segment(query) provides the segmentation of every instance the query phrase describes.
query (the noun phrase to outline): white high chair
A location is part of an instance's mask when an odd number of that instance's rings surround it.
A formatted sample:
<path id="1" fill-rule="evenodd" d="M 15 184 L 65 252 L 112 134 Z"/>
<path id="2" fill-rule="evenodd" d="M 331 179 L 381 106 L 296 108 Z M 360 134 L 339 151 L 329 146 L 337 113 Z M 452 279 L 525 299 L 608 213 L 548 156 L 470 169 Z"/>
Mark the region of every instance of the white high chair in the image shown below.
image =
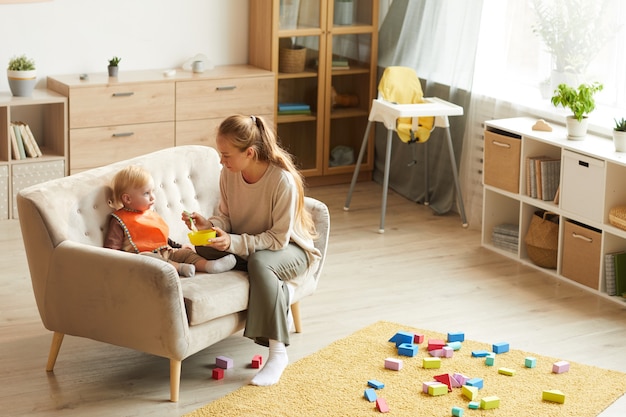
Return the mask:
<path id="1" fill-rule="evenodd" d="M 387 129 L 386 153 L 385 157 L 381 216 L 379 233 L 384 233 L 384 225 L 386 209 L 389 178 L 389 168 L 391 157 L 392 133 L 396 131 L 401 140 L 409 144 L 422 143 L 426 144 L 432 130 L 437 127 L 444 128 L 450 159 L 452 172 L 456 189 L 456 193 L 463 227 L 468 227 L 467 223 L 450 132 L 448 116 L 456 116 L 463 115 L 463 108 L 457 105 L 435 97 L 424 98 L 419 78 L 412 68 L 396 66 L 386 68 L 378 87 L 378 97 L 373 101 L 369 116 L 368 122 L 344 208 L 348 212 L 352 196 L 369 138 L 370 129 L 373 122 L 382 122 Z M 425 198 L 424 205 L 429 205 L 428 180 L 428 156 L 426 147 L 424 168 L 425 188 Z M 415 159 L 410 165 L 415 164 Z"/>

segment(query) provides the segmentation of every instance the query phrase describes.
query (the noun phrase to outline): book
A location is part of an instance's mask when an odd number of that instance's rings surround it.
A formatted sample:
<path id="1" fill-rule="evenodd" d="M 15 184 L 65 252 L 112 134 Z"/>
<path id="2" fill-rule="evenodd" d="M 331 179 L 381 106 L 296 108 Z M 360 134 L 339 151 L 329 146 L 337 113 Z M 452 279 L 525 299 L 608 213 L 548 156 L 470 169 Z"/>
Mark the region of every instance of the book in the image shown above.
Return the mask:
<path id="1" fill-rule="evenodd" d="M 10 127 L 9 132 L 11 142 L 11 146 L 12 156 L 14 160 L 20 160 L 21 158 L 14 130 L 11 125 L 11 129 Z"/>
<path id="2" fill-rule="evenodd" d="M 43 154 L 36 139 L 35 138 L 29 125 L 25 123 L 25 128 L 30 138 L 32 144 L 38 157 L 44 156 L 43 155 Z"/>
<path id="3" fill-rule="evenodd" d="M 614 253 L 606 253 L 605 256 L 605 285 L 607 294 L 613 296 L 617 294 L 616 291 L 615 268 Z"/>
<path id="4" fill-rule="evenodd" d="M 560 181 L 560 175 L 561 159 L 553 159 L 540 160 L 541 184 L 541 199 L 547 201 L 554 200 Z"/>
<path id="5" fill-rule="evenodd" d="M 308 115 L 312 114 L 310 110 L 279 110 L 278 113 L 278 115 Z"/>
<path id="6" fill-rule="evenodd" d="M 310 111 L 310 107 L 308 104 L 304 103 L 279 103 L 278 106 L 278 110 L 279 112 L 284 111 L 293 111 L 297 110 L 304 111 Z"/>
<path id="7" fill-rule="evenodd" d="M 26 154 L 24 145 L 19 126 L 15 124 L 11 125 L 13 131 L 15 132 L 15 135 L 19 152 L 20 158 L 20 159 L 24 159 L 26 158 Z"/>
<path id="8" fill-rule="evenodd" d="M 24 143 L 25 152 L 27 157 L 36 157 L 38 156 L 34 147 L 32 144 L 32 141 L 27 131 L 23 122 L 16 122 L 15 124 L 17 125 L 20 131 L 23 143 Z"/>

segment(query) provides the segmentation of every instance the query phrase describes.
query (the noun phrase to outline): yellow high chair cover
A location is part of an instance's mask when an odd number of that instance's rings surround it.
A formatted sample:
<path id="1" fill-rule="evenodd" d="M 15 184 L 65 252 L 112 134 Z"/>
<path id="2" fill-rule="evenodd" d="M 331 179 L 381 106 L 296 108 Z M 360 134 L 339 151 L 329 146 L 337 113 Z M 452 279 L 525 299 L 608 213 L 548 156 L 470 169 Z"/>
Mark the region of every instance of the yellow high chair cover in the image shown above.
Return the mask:
<path id="1" fill-rule="evenodd" d="M 399 66 L 386 67 L 378 87 L 379 97 L 386 101 L 398 104 L 411 104 L 424 103 L 423 94 L 419 78 L 416 73 L 412 68 Z M 419 142 L 424 142 L 428 140 L 434 124 L 434 117 L 421 117 L 417 118 L 417 126 L 414 128 L 413 118 L 408 117 L 406 118 L 398 118 L 396 125 L 396 130 L 400 139 L 407 143 L 411 142 L 411 130 L 415 139 Z"/>

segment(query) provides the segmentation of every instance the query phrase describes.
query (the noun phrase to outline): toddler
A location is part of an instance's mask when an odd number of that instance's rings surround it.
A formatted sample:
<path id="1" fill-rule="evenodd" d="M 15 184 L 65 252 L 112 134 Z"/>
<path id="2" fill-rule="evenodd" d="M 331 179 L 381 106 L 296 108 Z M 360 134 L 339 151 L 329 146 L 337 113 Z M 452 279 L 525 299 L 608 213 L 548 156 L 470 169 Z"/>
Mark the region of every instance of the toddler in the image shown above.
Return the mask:
<path id="1" fill-rule="evenodd" d="M 154 182 L 149 172 L 140 166 L 128 166 L 117 173 L 112 182 L 114 208 L 119 208 L 112 213 L 103 247 L 156 257 L 168 262 L 176 268 L 180 276 L 187 277 L 194 276 L 196 269 L 212 273 L 218 273 L 227 271 L 233 268 L 236 263 L 235 255 L 230 254 L 215 260 L 208 260 L 200 256 L 188 245 L 183 246 L 169 239 L 169 227 L 161 216 L 152 209 L 155 202 L 154 191 Z"/>

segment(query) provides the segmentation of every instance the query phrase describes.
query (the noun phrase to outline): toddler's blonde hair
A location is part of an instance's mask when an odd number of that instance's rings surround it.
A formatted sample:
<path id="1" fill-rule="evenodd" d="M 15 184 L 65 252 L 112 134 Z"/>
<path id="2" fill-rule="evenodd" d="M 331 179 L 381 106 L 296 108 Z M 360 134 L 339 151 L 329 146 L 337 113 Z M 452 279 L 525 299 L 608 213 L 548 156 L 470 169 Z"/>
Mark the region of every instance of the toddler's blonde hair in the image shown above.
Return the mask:
<path id="1" fill-rule="evenodd" d="M 112 202 L 115 208 L 123 208 L 122 195 L 132 189 L 142 187 L 149 183 L 151 179 L 151 174 L 143 167 L 136 165 L 130 165 L 119 171 L 114 177 L 111 184 L 112 190 Z"/>

